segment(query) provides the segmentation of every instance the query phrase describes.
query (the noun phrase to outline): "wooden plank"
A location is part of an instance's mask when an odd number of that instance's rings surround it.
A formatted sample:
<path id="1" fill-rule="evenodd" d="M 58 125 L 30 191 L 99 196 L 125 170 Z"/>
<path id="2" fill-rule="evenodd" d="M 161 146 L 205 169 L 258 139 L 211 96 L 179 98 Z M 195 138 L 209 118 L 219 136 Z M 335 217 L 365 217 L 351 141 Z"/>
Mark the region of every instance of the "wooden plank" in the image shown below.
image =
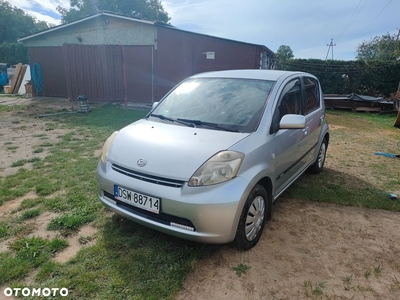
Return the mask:
<path id="1" fill-rule="evenodd" d="M 354 108 L 353 107 L 343 106 L 335 106 L 333 107 L 334 111 L 336 109 L 343 110 L 347 110 L 354 111 Z"/>
<path id="2" fill-rule="evenodd" d="M 28 65 L 27 64 L 25 74 L 23 78 L 19 89 L 18 92 L 19 95 L 24 95 L 22 94 L 28 93 L 28 91 L 26 91 L 25 86 L 26 83 L 31 80 L 30 66 Z M 31 94 L 32 92 L 31 90 L 29 93 Z"/>
<path id="3" fill-rule="evenodd" d="M 26 65 L 23 65 L 17 80 L 16 84 L 14 88 L 14 93 L 18 93 L 19 90 L 23 79 L 25 75 L 27 67 Z"/>
<path id="4" fill-rule="evenodd" d="M 356 111 L 365 112 L 380 112 L 381 110 L 381 108 L 379 107 L 358 107 L 357 106 Z"/>
<path id="5" fill-rule="evenodd" d="M 22 67 L 22 63 L 20 63 L 16 65 L 16 69 L 11 83 L 11 90 L 13 94 L 15 87 L 18 80 L 18 78 L 20 75 L 20 74 Z"/>

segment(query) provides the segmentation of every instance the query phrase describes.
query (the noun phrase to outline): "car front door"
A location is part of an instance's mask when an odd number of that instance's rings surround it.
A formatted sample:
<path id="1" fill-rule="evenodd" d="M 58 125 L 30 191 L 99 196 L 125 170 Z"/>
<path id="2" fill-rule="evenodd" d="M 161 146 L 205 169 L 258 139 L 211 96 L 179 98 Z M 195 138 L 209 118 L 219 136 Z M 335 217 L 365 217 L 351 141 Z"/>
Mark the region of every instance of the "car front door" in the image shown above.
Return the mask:
<path id="1" fill-rule="evenodd" d="M 271 132 L 276 142 L 275 173 L 275 190 L 274 195 L 279 195 L 291 181 L 293 181 L 300 172 L 304 169 L 306 162 L 305 158 L 307 149 L 306 145 L 308 132 L 307 127 L 303 129 L 279 129 L 279 123 L 281 118 L 287 114 L 294 114 L 303 115 L 303 95 L 301 78 L 299 77 L 287 82 L 282 89 L 273 115 L 273 119 L 271 128 Z"/>

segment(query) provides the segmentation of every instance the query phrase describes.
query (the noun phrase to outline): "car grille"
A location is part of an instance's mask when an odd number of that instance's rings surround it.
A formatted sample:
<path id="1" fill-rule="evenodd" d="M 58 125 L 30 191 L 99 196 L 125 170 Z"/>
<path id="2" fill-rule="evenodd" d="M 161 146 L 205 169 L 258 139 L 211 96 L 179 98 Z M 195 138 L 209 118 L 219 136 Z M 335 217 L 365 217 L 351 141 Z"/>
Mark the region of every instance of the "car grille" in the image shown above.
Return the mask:
<path id="1" fill-rule="evenodd" d="M 117 206 L 131 213 L 153 221 L 155 221 L 167 225 L 175 224 L 179 224 L 187 228 L 191 228 L 190 231 L 196 231 L 196 230 L 192 222 L 186 219 L 166 214 L 162 212 L 158 214 L 153 213 L 136 207 L 130 205 L 124 202 L 115 199 L 114 195 L 105 191 L 104 192 L 104 196 L 111 199 L 117 203 Z"/>
<path id="2" fill-rule="evenodd" d="M 178 188 L 182 187 L 184 183 L 184 181 L 182 181 L 166 178 L 150 175 L 138 172 L 125 168 L 115 164 L 112 164 L 112 169 L 115 171 L 125 175 L 136 179 L 161 185 L 166 186 Z"/>

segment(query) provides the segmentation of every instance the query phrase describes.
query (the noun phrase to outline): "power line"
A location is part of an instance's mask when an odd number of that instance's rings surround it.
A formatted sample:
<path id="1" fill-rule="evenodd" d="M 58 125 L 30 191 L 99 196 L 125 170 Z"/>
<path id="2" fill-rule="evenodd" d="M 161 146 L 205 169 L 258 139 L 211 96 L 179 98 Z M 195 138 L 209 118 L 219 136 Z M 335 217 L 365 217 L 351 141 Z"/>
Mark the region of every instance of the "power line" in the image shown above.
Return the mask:
<path id="1" fill-rule="evenodd" d="M 367 24 L 356 36 L 356 37 L 362 32 L 377 18 L 389 5 L 393 0 L 390 0 L 382 10 Z"/>
<path id="2" fill-rule="evenodd" d="M 362 1 L 363 0 L 360 0 L 357 6 L 348 22 L 340 35 L 337 39 L 338 41 L 344 33 L 350 26 L 355 20 L 365 5 L 365 3 L 368 1 L 366 0 L 365 1 L 363 5 L 360 10 L 357 14 L 355 18 L 353 20 L 353 17 L 357 11 Z"/>

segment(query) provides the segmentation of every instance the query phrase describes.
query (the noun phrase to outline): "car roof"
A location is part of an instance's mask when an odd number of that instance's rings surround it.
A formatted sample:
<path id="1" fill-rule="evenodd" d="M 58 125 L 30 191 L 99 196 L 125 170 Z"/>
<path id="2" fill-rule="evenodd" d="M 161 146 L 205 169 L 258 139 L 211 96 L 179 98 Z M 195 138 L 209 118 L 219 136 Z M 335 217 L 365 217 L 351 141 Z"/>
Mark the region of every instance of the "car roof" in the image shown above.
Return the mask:
<path id="1" fill-rule="evenodd" d="M 300 75 L 298 74 L 311 75 L 303 72 L 281 71 L 279 70 L 272 70 L 250 69 L 244 69 L 240 70 L 228 70 L 222 71 L 208 72 L 197 74 L 190 78 L 237 78 L 252 79 L 267 80 L 276 81 L 280 78 L 283 77 L 282 79 L 296 74 Z"/>

